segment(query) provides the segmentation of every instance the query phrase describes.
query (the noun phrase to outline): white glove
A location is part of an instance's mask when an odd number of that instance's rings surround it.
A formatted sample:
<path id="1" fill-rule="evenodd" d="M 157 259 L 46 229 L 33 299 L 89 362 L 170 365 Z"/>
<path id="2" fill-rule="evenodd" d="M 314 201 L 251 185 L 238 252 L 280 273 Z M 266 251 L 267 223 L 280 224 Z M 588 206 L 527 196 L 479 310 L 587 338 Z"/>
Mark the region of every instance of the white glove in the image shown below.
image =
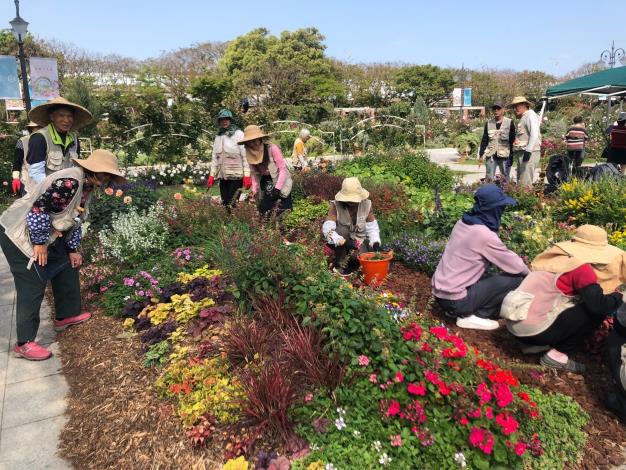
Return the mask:
<path id="1" fill-rule="evenodd" d="M 336 222 L 334 221 L 326 220 L 323 224 L 322 228 L 322 232 L 328 243 L 337 246 L 341 246 L 345 243 L 345 239 L 343 237 L 336 233 Z"/>
<path id="2" fill-rule="evenodd" d="M 365 229 L 370 246 L 376 243 L 381 243 L 380 235 L 380 231 L 378 223 L 375 219 L 374 221 L 370 222 L 366 222 Z"/>

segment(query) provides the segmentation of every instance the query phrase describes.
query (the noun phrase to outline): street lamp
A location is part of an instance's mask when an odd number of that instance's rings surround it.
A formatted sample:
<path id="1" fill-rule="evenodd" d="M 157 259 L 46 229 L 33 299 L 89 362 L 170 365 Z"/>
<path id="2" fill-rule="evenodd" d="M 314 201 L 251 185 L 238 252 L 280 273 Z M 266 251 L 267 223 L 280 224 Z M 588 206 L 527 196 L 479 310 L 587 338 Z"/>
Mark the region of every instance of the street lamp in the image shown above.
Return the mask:
<path id="1" fill-rule="evenodd" d="M 12 32 L 18 43 L 18 55 L 20 63 L 21 73 L 22 79 L 23 95 L 26 111 L 28 116 L 31 108 L 30 91 L 29 93 L 28 80 L 23 45 L 23 37 L 26 35 L 28 24 L 19 14 L 19 0 L 15 0 L 16 10 L 16 16 L 10 23 Z"/>
<path id="2" fill-rule="evenodd" d="M 607 64 L 611 68 L 615 67 L 616 62 L 622 60 L 626 54 L 625 50 L 622 48 L 614 49 L 614 42 L 613 40 L 611 50 L 606 50 L 601 53 L 601 60 Z"/>

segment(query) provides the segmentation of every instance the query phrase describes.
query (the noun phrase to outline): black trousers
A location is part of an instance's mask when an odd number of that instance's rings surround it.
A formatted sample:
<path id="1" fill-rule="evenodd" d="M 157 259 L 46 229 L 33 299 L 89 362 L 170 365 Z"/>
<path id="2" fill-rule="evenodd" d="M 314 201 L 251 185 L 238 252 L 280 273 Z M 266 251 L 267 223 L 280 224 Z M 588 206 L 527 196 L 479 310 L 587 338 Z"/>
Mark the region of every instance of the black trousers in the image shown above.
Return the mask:
<path id="1" fill-rule="evenodd" d="M 572 353 L 581 346 L 584 340 L 591 335 L 601 324 L 605 317 L 600 315 L 594 315 L 589 312 L 581 305 L 577 305 L 564 311 L 558 316 L 553 324 L 545 331 L 534 336 L 517 338 L 522 342 L 534 345 L 548 345 L 564 353 L 568 354 Z"/>
<path id="2" fill-rule="evenodd" d="M 274 186 L 270 176 L 265 175 L 261 177 L 260 186 L 260 202 L 258 208 L 259 211 L 262 216 L 266 217 L 270 215 L 269 213 L 273 211 L 278 215 L 287 210 L 291 210 L 293 206 L 291 195 L 284 197 L 279 197 L 278 199 L 274 199 L 271 194 Z"/>
<path id="3" fill-rule="evenodd" d="M 524 275 L 499 274 L 492 276 L 484 277 L 475 284 L 467 288 L 467 297 L 457 300 L 450 300 L 437 298 L 437 301 L 446 314 L 453 317 L 466 317 L 472 315 L 484 318 L 496 319 L 499 318 L 500 308 L 504 297 L 511 291 L 517 288 L 524 279 Z"/>
<path id="4" fill-rule="evenodd" d="M 568 156 L 570 159 L 572 163 L 572 174 L 575 175 L 576 173 L 576 169 L 581 166 L 584 159 L 584 155 L 583 150 L 569 150 L 568 152 Z"/>
<path id="5" fill-rule="evenodd" d="M 243 186 L 243 180 L 241 179 L 225 180 L 227 179 L 219 179 L 219 185 L 220 195 L 223 205 L 227 207 L 233 207 L 236 205 L 238 198 L 238 192 Z"/>

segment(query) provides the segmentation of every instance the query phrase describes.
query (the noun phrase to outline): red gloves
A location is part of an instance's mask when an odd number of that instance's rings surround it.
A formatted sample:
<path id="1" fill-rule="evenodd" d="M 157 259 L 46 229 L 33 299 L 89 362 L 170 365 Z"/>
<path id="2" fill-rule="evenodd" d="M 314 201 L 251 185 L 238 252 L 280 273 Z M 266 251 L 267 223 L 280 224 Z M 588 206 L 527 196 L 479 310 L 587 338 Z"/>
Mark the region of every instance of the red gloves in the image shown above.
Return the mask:
<path id="1" fill-rule="evenodd" d="M 21 186 L 21 182 L 19 179 L 15 179 L 15 177 L 12 181 L 12 189 L 14 194 L 15 194 L 20 190 Z"/>
<path id="2" fill-rule="evenodd" d="M 212 176 L 211 175 L 208 179 L 207 183 L 207 187 L 210 188 L 214 185 L 214 177 Z"/>
<path id="3" fill-rule="evenodd" d="M 248 176 L 244 176 L 243 181 L 243 185 L 245 189 L 250 189 L 251 187 L 251 178 Z"/>

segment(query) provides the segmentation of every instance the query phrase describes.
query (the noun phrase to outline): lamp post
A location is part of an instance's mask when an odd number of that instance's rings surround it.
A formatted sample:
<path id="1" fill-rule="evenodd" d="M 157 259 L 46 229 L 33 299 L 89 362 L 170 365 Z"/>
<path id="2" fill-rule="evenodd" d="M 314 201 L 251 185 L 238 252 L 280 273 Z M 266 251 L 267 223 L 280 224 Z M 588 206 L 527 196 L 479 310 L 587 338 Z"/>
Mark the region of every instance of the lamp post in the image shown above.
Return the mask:
<path id="1" fill-rule="evenodd" d="M 25 20 L 20 17 L 19 12 L 19 0 L 15 0 L 16 12 L 16 16 L 10 23 L 12 32 L 18 43 L 18 55 L 20 63 L 21 73 L 22 78 L 23 96 L 27 115 L 30 113 L 31 105 L 30 94 L 28 84 L 28 78 L 26 68 L 26 64 L 23 45 L 23 37 L 26 35 L 28 24 Z"/>
<path id="2" fill-rule="evenodd" d="M 617 61 L 621 61 L 624 57 L 626 55 L 626 51 L 622 48 L 615 49 L 613 40 L 611 50 L 606 50 L 601 53 L 601 60 L 607 64 L 610 68 L 614 67 Z"/>

